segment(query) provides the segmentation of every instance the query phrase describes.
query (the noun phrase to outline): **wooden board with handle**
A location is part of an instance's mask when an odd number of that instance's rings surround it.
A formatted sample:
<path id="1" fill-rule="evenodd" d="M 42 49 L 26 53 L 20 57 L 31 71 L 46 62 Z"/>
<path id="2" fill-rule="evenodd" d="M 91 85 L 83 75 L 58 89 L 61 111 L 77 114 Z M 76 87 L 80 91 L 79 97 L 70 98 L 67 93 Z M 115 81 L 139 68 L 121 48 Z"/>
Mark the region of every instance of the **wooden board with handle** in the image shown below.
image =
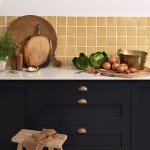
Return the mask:
<path id="1" fill-rule="evenodd" d="M 127 73 L 117 73 L 116 71 L 110 70 L 107 71 L 102 73 L 101 75 L 106 76 L 113 77 L 128 78 L 133 78 L 140 77 L 149 76 L 150 74 L 150 68 L 146 67 L 142 70 L 138 70 L 140 71 L 136 73 L 125 74 Z"/>

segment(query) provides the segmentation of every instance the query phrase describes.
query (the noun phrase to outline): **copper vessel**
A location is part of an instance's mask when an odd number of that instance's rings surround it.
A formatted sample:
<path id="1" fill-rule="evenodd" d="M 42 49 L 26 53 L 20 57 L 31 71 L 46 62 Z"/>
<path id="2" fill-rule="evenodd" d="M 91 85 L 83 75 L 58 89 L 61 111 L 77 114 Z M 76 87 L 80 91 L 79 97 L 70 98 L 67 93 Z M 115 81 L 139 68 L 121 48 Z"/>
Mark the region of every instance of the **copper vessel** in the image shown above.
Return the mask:
<path id="1" fill-rule="evenodd" d="M 146 61 L 146 56 L 148 53 L 143 51 L 133 50 L 123 50 L 119 49 L 117 52 L 118 55 L 120 60 L 120 63 L 124 63 L 129 64 L 127 65 L 131 68 L 132 67 L 137 69 L 142 70 L 144 69 L 144 65 Z"/>

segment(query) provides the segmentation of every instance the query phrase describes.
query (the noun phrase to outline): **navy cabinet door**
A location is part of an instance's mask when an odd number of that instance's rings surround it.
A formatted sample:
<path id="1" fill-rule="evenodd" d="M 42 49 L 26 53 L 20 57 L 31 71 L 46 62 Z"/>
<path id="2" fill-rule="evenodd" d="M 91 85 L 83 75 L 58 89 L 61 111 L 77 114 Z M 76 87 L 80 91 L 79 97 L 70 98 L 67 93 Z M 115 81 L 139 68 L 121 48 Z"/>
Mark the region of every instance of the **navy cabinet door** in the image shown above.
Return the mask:
<path id="1" fill-rule="evenodd" d="M 150 81 L 132 81 L 131 96 L 132 101 L 131 102 L 131 142 L 132 140 L 131 147 L 132 149 L 130 150 L 149 150 L 150 148 Z"/>
<path id="2" fill-rule="evenodd" d="M 26 110 L 29 97 L 31 98 L 31 95 L 29 95 L 30 91 L 28 86 L 26 82 L 14 81 L 0 81 L 0 124 L 0 149 L 3 150 L 16 150 L 16 148 L 17 144 L 11 142 L 11 139 L 20 129 L 28 127 L 27 118 L 28 117 L 27 110 Z"/>

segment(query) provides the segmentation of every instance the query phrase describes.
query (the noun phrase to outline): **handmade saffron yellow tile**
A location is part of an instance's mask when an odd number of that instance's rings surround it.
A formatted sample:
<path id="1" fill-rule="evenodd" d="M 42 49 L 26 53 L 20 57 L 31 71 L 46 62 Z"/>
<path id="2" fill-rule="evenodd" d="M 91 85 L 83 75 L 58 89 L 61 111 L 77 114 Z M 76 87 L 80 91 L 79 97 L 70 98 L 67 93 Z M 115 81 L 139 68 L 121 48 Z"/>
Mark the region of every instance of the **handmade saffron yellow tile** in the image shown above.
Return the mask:
<path id="1" fill-rule="evenodd" d="M 90 54 L 95 53 L 97 51 L 96 48 L 97 47 L 87 47 L 87 56 L 90 56 Z"/>
<path id="2" fill-rule="evenodd" d="M 14 23 L 12 22 L 16 20 L 16 16 L 7 16 L 7 20 L 6 18 L 7 22 L 6 24 L 9 25 L 12 23 Z"/>
<path id="3" fill-rule="evenodd" d="M 136 37 L 127 37 L 127 46 L 136 46 Z"/>
<path id="4" fill-rule="evenodd" d="M 147 26 L 147 18 L 145 17 L 137 17 L 137 26 Z"/>
<path id="5" fill-rule="evenodd" d="M 147 37 L 147 46 L 150 47 L 150 37 Z"/>
<path id="6" fill-rule="evenodd" d="M 67 36 L 76 36 L 76 27 L 68 27 L 67 30 Z"/>
<path id="7" fill-rule="evenodd" d="M 87 37 L 87 46 L 96 46 L 96 37 Z"/>
<path id="8" fill-rule="evenodd" d="M 117 26 L 126 26 L 126 17 L 117 17 Z"/>
<path id="9" fill-rule="evenodd" d="M 78 57 L 80 53 L 81 53 L 88 54 L 86 53 L 87 51 L 86 47 L 77 47 L 77 55 Z"/>
<path id="10" fill-rule="evenodd" d="M 66 56 L 75 56 L 76 54 L 76 47 L 67 47 L 66 50 Z"/>
<path id="11" fill-rule="evenodd" d="M 106 26 L 106 19 L 108 18 L 104 17 L 97 17 L 97 26 Z"/>
<path id="12" fill-rule="evenodd" d="M 116 47 L 109 47 L 108 46 L 107 51 L 108 56 L 117 56 L 117 52 Z"/>
<path id="13" fill-rule="evenodd" d="M 52 26 L 55 25 L 56 25 L 56 16 L 47 16 L 47 20 Z"/>
<path id="14" fill-rule="evenodd" d="M 77 27 L 77 36 L 86 36 L 86 27 Z"/>
<path id="15" fill-rule="evenodd" d="M 138 47 L 137 48 L 138 51 L 143 51 L 147 52 L 147 48 L 143 46 L 140 46 Z"/>
<path id="16" fill-rule="evenodd" d="M 47 17 L 45 16 L 39 16 L 42 18 L 46 20 Z"/>
<path id="17" fill-rule="evenodd" d="M 117 30 L 117 35 L 120 36 L 126 36 L 126 27 L 118 27 Z"/>
<path id="18" fill-rule="evenodd" d="M 57 27 L 57 35 L 60 36 L 66 36 L 66 27 Z"/>
<path id="19" fill-rule="evenodd" d="M 77 17 L 77 26 L 86 26 L 86 17 Z"/>
<path id="20" fill-rule="evenodd" d="M 107 26 L 116 26 L 116 17 L 107 17 Z"/>
<path id="21" fill-rule="evenodd" d="M 57 19 L 57 26 L 66 26 L 66 17 L 62 16 L 58 16 Z"/>
<path id="22" fill-rule="evenodd" d="M 67 37 L 67 46 L 76 46 L 76 37 Z"/>
<path id="23" fill-rule="evenodd" d="M 76 17 L 67 17 L 67 26 L 76 26 Z"/>
<path id="24" fill-rule="evenodd" d="M 57 46 L 56 55 L 56 56 L 60 56 L 64 57 L 66 52 L 66 47 L 61 47 Z"/>
<path id="25" fill-rule="evenodd" d="M 3 36 L 5 33 L 5 27 L 0 27 L 0 36 Z"/>
<path id="26" fill-rule="evenodd" d="M 147 17 L 147 26 L 150 26 L 150 17 Z"/>
<path id="27" fill-rule="evenodd" d="M 87 17 L 87 26 L 96 26 L 97 19 L 96 21 L 97 18 L 95 17 Z"/>
<path id="28" fill-rule="evenodd" d="M 150 36 L 150 27 L 148 25 L 147 30 L 147 36 Z"/>
<path id="29" fill-rule="evenodd" d="M 86 37 L 77 37 L 77 46 L 86 46 Z"/>
<path id="30" fill-rule="evenodd" d="M 116 27 L 107 27 L 107 36 L 116 36 Z"/>
<path id="31" fill-rule="evenodd" d="M 71 57 L 66 57 L 66 66 L 73 66 L 74 67 L 72 60 L 74 56 L 69 56 Z"/>
<path id="32" fill-rule="evenodd" d="M 147 27 L 137 27 L 137 36 L 147 36 Z"/>
<path id="33" fill-rule="evenodd" d="M 107 50 L 106 46 L 102 47 L 101 46 L 97 46 L 97 51 L 101 52 L 105 51 L 103 52 L 107 52 Z"/>
<path id="34" fill-rule="evenodd" d="M 108 37 L 107 40 L 107 46 L 116 46 L 116 37 Z"/>
<path id="35" fill-rule="evenodd" d="M 97 27 L 97 36 L 106 36 L 106 27 Z"/>
<path id="36" fill-rule="evenodd" d="M 106 37 L 97 37 L 97 46 L 106 46 Z"/>
<path id="37" fill-rule="evenodd" d="M 59 46 L 66 46 L 66 37 L 59 37 L 58 35 L 57 39 L 58 43 L 57 41 L 58 45 Z"/>
<path id="38" fill-rule="evenodd" d="M 137 34 L 136 27 L 127 27 L 127 36 L 136 36 Z"/>
<path id="39" fill-rule="evenodd" d="M 127 17 L 127 26 L 137 26 L 137 17 Z"/>
<path id="40" fill-rule="evenodd" d="M 96 36 L 97 32 L 96 31 L 96 27 L 88 27 L 87 30 L 87 36 Z"/>
<path id="41" fill-rule="evenodd" d="M 117 40 L 117 46 L 126 46 L 126 37 L 118 37 Z"/>
<path id="42" fill-rule="evenodd" d="M 146 46 L 146 37 L 137 37 L 137 46 Z"/>
<path id="43" fill-rule="evenodd" d="M 0 25 L 5 25 L 5 16 L 0 16 Z"/>
<path id="44" fill-rule="evenodd" d="M 147 51 L 148 55 L 146 56 L 150 56 L 150 47 L 147 47 Z M 150 65 L 149 64 L 149 66 L 150 66 Z"/>

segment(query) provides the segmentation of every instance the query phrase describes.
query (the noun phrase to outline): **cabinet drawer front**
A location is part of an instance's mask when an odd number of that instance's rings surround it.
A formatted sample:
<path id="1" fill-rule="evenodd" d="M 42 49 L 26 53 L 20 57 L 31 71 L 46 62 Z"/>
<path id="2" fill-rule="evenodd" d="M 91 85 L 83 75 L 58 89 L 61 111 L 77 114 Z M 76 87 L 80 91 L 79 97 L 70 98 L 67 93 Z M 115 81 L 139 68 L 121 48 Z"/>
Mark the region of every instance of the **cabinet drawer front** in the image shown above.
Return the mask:
<path id="1" fill-rule="evenodd" d="M 70 148 L 70 149 L 75 148 L 83 150 L 86 148 L 91 147 L 92 150 L 103 149 L 103 148 L 107 150 L 115 149 L 120 150 L 128 147 L 129 149 L 129 139 L 127 139 L 128 135 L 129 134 L 124 131 L 121 131 L 121 130 L 110 127 L 99 127 L 93 126 L 91 127 L 87 126 L 83 127 L 87 130 L 87 133 L 78 133 L 79 126 L 74 126 L 68 127 L 70 126 L 63 127 L 53 126 L 49 127 L 51 126 L 35 127 L 34 128 L 38 130 L 42 130 L 42 128 L 53 128 L 59 133 L 67 134 L 68 136 L 68 138 L 64 145 L 64 147 L 65 149 Z"/>
<path id="2" fill-rule="evenodd" d="M 129 81 L 100 81 L 96 80 L 98 81 L 56 81 L 46 82 L 48 81 L 37 82 L 35 86 L 36 90 L 37 97 L 40 96 L 46 96 L 50 98 L 56 98 L 54 97 L 61 98 L 59 101 L 64 98 L 67 97 L 72 97 L 76 95 L 81 96 L 90 96 L 91 94 L 97 97 L 123 97 L 121 96 L 129 97 L 130 95 L 130 85 Z M 85 91 L 79 91 L 79 87 L 82 86 L 88 87 L 86 88 L 89 90 Z"/>

